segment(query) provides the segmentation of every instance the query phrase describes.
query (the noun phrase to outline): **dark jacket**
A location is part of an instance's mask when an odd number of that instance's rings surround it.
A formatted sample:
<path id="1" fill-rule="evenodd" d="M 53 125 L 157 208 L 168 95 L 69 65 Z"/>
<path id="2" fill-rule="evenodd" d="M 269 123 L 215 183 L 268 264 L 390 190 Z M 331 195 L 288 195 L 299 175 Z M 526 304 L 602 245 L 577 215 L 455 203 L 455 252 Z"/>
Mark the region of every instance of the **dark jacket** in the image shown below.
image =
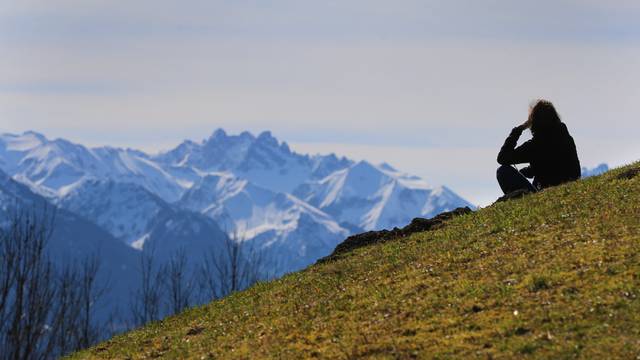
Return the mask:
<path id="1" fill-rule="evenodd" d="M 521 170 L 525 177 L 534 178 L 534 185 L 539 188 L 544 188 L 579 179 L 581 175 L 581 169 L 574 141 L 564 123 L 560 123 L 556 128 L 540 133 L 535 133 L 532 139 L 517 147 L 517 142 L 523 131 L 523 127 L 515 127 L 505 141 L 498 155 L 497 161 L 502 165 L 529 163 L 529 166 Z"/>

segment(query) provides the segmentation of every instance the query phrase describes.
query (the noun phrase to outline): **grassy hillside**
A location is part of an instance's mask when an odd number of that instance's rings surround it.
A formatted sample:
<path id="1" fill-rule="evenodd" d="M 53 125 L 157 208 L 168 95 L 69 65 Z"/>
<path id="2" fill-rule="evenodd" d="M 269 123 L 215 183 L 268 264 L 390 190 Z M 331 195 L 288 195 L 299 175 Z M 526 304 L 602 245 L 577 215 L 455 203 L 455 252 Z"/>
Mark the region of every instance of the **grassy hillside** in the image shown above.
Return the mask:
<path id="1" fill-rule="evenodd" d="M 120 336 L 73 357 L 80 358 L 254 358 L 258 357 L 289 358 L 313 357 L 326 358 L 376 357 L 427 358 L 473 357 L 634 358 L 640 355 L 640 175 L 627 179 L 617 178 L 625 171 L 640 168 L 640 162 L 601 176 L 546 190 L 538 194 L 496 205 L 453 219 L 440 229 L 358 249 L 329 262 L 314 266 L 274 282 L 262 284 L 224 299 Z"/>

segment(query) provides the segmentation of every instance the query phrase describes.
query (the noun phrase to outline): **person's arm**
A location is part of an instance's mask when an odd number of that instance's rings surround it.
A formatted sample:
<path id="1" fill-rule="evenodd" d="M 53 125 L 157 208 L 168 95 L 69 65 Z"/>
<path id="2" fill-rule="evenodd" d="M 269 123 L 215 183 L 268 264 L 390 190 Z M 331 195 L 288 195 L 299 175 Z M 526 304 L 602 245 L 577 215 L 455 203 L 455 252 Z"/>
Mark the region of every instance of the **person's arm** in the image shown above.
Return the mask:
<path id="1" fill-rule="evenodd" d="M 507 165 L 525 163 L 530 163 L 530 155 L 532 144 L 531 139 L 520 146 L 516 148 L 517 142 L 523 131 L 527 128 L 525 124 L 514 128 L 506 139 L 498 155 L 497 160 L 500 165 Z"/>

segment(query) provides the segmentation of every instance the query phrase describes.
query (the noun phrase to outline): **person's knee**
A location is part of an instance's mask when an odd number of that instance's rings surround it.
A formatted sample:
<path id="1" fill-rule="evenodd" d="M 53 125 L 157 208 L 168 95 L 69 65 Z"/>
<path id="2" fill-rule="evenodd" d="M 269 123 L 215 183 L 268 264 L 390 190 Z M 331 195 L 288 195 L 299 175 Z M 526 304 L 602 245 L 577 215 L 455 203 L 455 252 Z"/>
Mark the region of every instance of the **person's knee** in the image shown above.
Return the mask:
<path id="1" fill-rule="evenodd" d="M 512 172 L 512 167 L 507 165 L 502 165 L 497 169 L 496 174 L 497 179 L 504 178 L 506 174 L 508 174 Z"/>

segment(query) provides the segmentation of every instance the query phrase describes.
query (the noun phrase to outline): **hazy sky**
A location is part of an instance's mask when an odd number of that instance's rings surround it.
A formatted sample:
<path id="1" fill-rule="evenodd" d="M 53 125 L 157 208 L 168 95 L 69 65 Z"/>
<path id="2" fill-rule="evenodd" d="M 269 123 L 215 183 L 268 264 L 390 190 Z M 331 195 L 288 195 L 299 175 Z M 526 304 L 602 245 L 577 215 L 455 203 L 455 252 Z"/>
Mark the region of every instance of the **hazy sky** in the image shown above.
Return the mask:
<path id="1" fill-rule="evenodd" d="M 19 132 L 30 129 L 90 145 L 109 144 L 136 147 L 154 151 L 172 146 L 185 138 L 200 140 L 220 126 L 230 132 L 269 130 L 301 152 L 331 152 L 376 162 L 385 161 L 405 171 L 423 176 L 432 184 L 445 184 L 475 203 L 486 204 L 500 192 L 494 180 L 497 150 L 511 128 L 525 120 L 529 101 L 540 96 L 553 101 L 575 138 L 583 164 L 591 167 L 601 162 L 617 165 L 640 158 L 638 102 L 640 95 L 640 4 L 638 0 L 600 1 L 429 0 L 250 1 L 150 1 L 58 1 L 0 0 L 0 132 Z"/>

